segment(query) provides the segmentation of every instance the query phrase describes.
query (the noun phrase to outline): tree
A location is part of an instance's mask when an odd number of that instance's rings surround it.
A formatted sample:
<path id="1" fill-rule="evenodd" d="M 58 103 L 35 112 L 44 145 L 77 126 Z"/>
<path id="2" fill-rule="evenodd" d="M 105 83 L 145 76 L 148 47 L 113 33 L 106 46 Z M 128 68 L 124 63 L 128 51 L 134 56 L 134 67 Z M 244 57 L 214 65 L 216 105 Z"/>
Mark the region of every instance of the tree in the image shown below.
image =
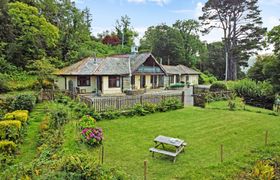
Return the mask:
<path id="1" fill-rule="evenodd" d="M 31 60 L 38 59 L 44 57 L 47 50 L 49 48 L 55 47 L 59 37 L 58 30 L 55 26 L 48 22 L 44 17 L 40 15 L 38 9 L 36 8 L 20 2 L 13 3 L 8 3 L 8 9 L 9 7 L 8 13 L 10 17 L 13 28 L 17 30 L 15 33 L 15 39 L 10 43 L 8 48 L 7 59 L 17 65 L 23 67 Z"/>
<path id="2" fill-rule="evenodd" d="M 129 47 L 134 44 L 133 43 L 134 37 L 136 37 L 138 36 L 137 32 L 135 32 L 131 26 L 131 19 L 126 15 L 124 16 L 122 16 L 121 19 L 116 21 L 115 29 L 118 37 L 121 40 L 122 44 L 122 45 L 129 46 Z"/>
<path id="3" fill-rule="evenodd" d="M 120 44 L 121 41 L 120 40 L 118 36 L 113 34 L 111 35 L 106 35 L 102 40 L 102 42 L 103 44 L 112 45 L 114 46 Z"/>
<path id="4" fill-rule="evenodd" d="M 233 80 L 237 79 L 237 75 L 238 65 L 247 64 L 248 56 L 256 50 L 261 48 L 261 41 L 266 30 L 266 29 L 261 27 L 262 21 L 259 8 L 257 4 L 258 0 L 208 0 L 203 8 L 202 7 L 203 15 L 199 18 L 206 29 L 203 30 L 204 33 L 208 33 L 215 28 L 219 28 L 223 30 L 223 38 L 225 51 L 226 67 L 226 73 L 225 80 Z"/>
<path id="5" fill-rule="evenodd" d="M 201 55 L 206 52 L 206 47 L 205 47 L 203 42 L 200 41 L 198 33 L 199 31 L 199 27 L 200 27 L 198 22 L 194 20 L 188 20 L 180 21 L 182 20 L 177 20 L 175 24 L 173 24 L 173 27 L 178 30 L 179 30 L 184 40 L 185 58 L 184 57 L 185 61 L 184 64 L 190 66 L 194 66 L 200 62 L 201 60 Z"/>
<path id="6" fill-rule="evenodd" d="M 140 49 L 144 50 L 148 50 L 152 52 L 155 56 L 161 58 L 163 64 L 169 64 L 176 65 L 180 63 L 184 63 L 185 58 L 184 41 L 182 36 L 179 30 L 175 29 L 164 24 L 161 25 L 149 27 L 144 36 L 141 40 L 141 45 Z"/>
<path id="7" fill-rule="evenodd" d="M 276 53 L 279 57 L 280 55 L 280 25 L 274 27 L 273 28 L 268 34 L 268 36 L 269 42 L 273 44 L 274 45 L 274 49 L 275 55 Z"/>
<path id="8" fill-rule="evenodd" d="M 275 92 L 280 92 L 280 62 L 279 57 L 278 57 L 274 55 L 265 55 L 261 56 L 258 56 L 257 59 L 256 63 L 248 70 L 248 77 L 249 77 L 254 80 L 259 81 L 267 81 L 271 83 L 273 85 Z"/>
<path id="9" fill-rule="evenodd" d="M 208 56 L 203 62 L 202 60 L 202 65 L 201 70 L 204 72 L 208 72 L 214 75 L 217 79 L 222 80 L 225 78 L 225 70 L 224 51 L 224 44 L 221 42 L 214 42 L 207 45 L 208 52 Z"/>

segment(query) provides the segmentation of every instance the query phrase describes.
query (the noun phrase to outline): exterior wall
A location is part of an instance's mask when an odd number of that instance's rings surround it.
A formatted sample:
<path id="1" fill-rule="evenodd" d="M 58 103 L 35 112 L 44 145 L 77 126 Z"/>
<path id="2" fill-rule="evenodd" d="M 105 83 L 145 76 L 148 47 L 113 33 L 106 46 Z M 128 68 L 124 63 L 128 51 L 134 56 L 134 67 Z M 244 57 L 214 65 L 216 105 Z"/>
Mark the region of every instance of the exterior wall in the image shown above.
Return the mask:
<path id="1" fill-rule="evenodd" d="M 66 89 L 69 90 L 69 83 L 68 83 L 71 79 L 73 82 L 73 84 L 74 90 L 77 86 L 78 88 L 77 83 L 77 76 L 58 76 L 56 79 L 56 83 L 59 89 L 64 90 L 65 90 L 65 77 L 66 79 Z M 90 79 L 90 86 L 79 86 L 80 89 L 85 89 L 86 91 L 86 93 L 90 93 L 96 90 L 97 86 L 96 88 L 96 78 L 95 76 L 91 76 Z"/>
<path id="2" fill-rule="evenodd" d="M 122 84 L 123 87 L 124 92 L 125 90 L 129 90 L 131 88 L 130 83 L 131 83 L 130 80 L 130 76 L 126 76 L 121 78 L 122 79 L 122 83 L 123 85 Z"/>
<path id="3" fill-rule="evenodd" d="M 151 89 L 152 88 L 151 79 L 151 75 L 146 75 L 145 79 L 146 77 L 145 81 L 146 79 L 146 85 L 147 89 Z"/>
<path id="4" fill-rule="evenodd" d="M 121 87 L 117 88 L 109 88 L 109 84 L 108 80 L 109 82 L 108 76 L 102 76 L 102 93 L 105 94 L 118 94 L 122 93 Z M 121 82 L 120 83 L 121 85 Z"/>
<path id="5" fill-rule="evenodd" d="M 189 75 L 189 82 L 193 85 L 197 85 L 198 83 L 199 75 Z"/>

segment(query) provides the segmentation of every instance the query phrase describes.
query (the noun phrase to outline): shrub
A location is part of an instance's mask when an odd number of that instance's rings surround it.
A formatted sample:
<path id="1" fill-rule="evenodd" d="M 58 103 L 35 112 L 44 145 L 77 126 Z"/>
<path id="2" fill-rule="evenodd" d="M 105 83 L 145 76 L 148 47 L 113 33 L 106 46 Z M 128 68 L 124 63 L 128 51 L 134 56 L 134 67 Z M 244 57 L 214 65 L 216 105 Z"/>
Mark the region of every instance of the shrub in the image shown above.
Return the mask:
<path id="1" fill-rule="evenodd" d="M 202 72 L 199 76 L 199 84 L 211 84 L 217 81 L 217 78 L 211 74 L 207 72 L 203 73 Z"/>
<path id="2" fill-rule="evenodd" d="M 17 120 L 21 121 L 22 125 L 23 124 L 27 123 L 28 117 L 28 111 L 26 110 L 17 110 L 10 113 L 7 113 L 4 117 L 3 119 L 8 120 Z"/>
<path id="3" fill-rule="evenodd" d="M 144 103 L 143 106 L 144 110 L 150 112 L 151 113 L 155 113 L 157 109 L 157 105 L 156 104 L 148 103 Z"/>
<path id="4" fill-rule="evenodd" d="M 79 124 L 79 125 L 81 129 L 90 128 L 94 128 L 96 127 L 95 123 L 96 123 L 95 119 L 88 115 L 85 115 L 80 119 Z"/>
<path id="5" fill-rule="evenodd" d="M 0 141 L 0 153 L 8 154 L 12 154 L 16 151 L 16 147 L 17 147 L 15 143 L 11 141 L 3 140 L 4 141 Z"/>
<path id="6" fill-rule="evenodd" d="M 8 120 L 4 121 L 0 121 L 0 140 L 10 140 L 16 142 L 17 142 L 20 136 L 21 126 L 21 122 L 16 120 Z"/>
<path id="7" fill-rule="evenodd" d="M 146 110 L 145 110 L 143 106 L 140 104 L 136 104 L 133 108 L 134 114 L 137 115 L 144 116 L 150 112 Z"/>
<path id="8" fill-rule="evenodd" d="M 230 85 L 230 87 L 236 94 L 244 99 L 246 103 L 254 106 L 259 107 L 270 109 L 274 108 L 273 107 L 274 99 L 273 89 L 272 85 L 266 82 L 256 82 L 249 79 L 242 79 L 244 80 L 237 81 Z"/>
<path id="9" fill-rule="evenodd" d="M 169 98 L 171 99 L 164 100 L 158 105 L 157 110 L 161 112 L 165 112 L 170 110 L 174 110 L 178 109 L 183 108 L 183 105 L 178 99 L 174 98 Z"/>
<path id="10" fill-rule="evenodd" d="M 56 129 L 61 127 L 65 124 L 66 124 L 68 120 L 68 116 L 66 111 L 62 108 L 57 108 L 57 109 L 50 112 L 50 122 L 49 124 L 51 128 Z"/>
<path id="11" fill-rule="evenodd" d="M 170 88 L 180 88 L 185 87 L 185 84 L 183 83 L 176 83 L 171 85 L 170 84 Z"/>
<path id="12" fill-rule="evenodd" d="M 103 133 L 101 128 L 86 128 L 82 130 L 81 135 L 81 140 L 85 143 L 91 146 L 93 146 L 101 144 L 103 139 Z"/>
<path id="13" fill-rule="evenodd" d="M 31 111 L 35 105 L 36 101 L 36 97 L 34 95 L 26 94 L 22 94 L 17 96 L 15 96 L 17 97 L 13 100 L 12 105 L 11 104 L 13 110 L 26 110 Z"/>
<path id="14" fill-rule="evenodd" d="M 108 111 L 100 113 L 101 119 L 109 119 L 109 120 L 118 118 L 119 116 L 120 118 L 121 113 L 119 111 L 113 110 L 108 110 Z"/>
<path id="15" fill-rule="evenodd" d="M 6 85 L 5 80 L 1 79 L 0 80 L 0 93 L 5 93 L 9 91 L 9 87 Z"/>
<path id="16" fill-rule="evenodd" d="M 214 92 L 221 91 L 227 91 L 228 89 L 226 84 L 222 82 L 214 82 L 210 87 L 210 91 Z"/>

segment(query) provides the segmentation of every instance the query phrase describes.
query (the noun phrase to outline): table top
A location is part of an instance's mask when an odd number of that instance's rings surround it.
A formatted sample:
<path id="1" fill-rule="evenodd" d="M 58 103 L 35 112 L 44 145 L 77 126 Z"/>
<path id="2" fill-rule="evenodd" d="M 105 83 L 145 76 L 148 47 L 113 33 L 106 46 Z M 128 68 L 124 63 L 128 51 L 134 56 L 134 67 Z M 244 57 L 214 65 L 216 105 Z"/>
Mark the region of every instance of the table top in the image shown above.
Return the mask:
<path id="1" fill-rule="evenodd" d="M 177 138 L 168 137 L 160 135 L 158 136 L 153 140 L 156 142 L 162 143 L 178 147 L 182 145 L 184 142 L 185 141 Z"/>

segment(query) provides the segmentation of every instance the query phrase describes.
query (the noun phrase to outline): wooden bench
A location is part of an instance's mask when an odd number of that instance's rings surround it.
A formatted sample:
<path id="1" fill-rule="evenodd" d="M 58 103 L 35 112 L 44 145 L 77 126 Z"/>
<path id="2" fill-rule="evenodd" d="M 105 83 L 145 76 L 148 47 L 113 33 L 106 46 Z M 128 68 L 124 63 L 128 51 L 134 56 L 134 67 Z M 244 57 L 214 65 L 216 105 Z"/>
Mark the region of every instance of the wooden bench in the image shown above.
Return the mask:
<path id="1" fill-rule="evenodd" d="M 149 152 L 153 152 L 153 155 L 151 156 L 154 156 L 154 153 L 158 153 L 163 154 L 170 156 L 175 157 L 179 154 L 177 153 L 175 153 L 167 151 L 161 149 L 153 148 L 148 149 L 151 151 Z"/>

